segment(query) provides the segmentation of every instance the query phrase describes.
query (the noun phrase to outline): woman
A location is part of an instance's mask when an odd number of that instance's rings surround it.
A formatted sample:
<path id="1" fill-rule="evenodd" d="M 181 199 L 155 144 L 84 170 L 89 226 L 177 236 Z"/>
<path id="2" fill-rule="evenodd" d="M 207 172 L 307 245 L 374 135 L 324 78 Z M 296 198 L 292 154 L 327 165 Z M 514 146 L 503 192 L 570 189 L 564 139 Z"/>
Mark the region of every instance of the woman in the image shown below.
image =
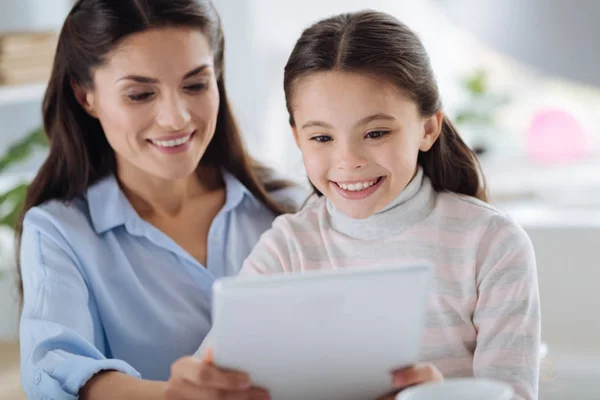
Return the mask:
<path id="1" fill-rule="evenodd" d="M 235 274 L 261 234 L 283 210 L 270 196 L 273 192 L 293 200 L 293 194 L 282 181 L 268 180 L 268 171 L 252 163 L 243 145 L 226 97 L 223 75 L 224 40 L 219 19 L 210 1 L 178 0 L 79 0 L 66 19 L 60 35 L 53 71 L 43 104 L 44 125 L 51 143 L 50 154 L 30 186 L 19 230 L 23 301 L 20 338 L 22 383 L 29 399 L 217 398 L 228 388 L 235 398 L 262 398 L 264 391 L 248 390 L 247 376 L 215 370 L 211 365 L 185 356 L 193 353 L 210 329 L 210 289 L 216 278 Z"/>

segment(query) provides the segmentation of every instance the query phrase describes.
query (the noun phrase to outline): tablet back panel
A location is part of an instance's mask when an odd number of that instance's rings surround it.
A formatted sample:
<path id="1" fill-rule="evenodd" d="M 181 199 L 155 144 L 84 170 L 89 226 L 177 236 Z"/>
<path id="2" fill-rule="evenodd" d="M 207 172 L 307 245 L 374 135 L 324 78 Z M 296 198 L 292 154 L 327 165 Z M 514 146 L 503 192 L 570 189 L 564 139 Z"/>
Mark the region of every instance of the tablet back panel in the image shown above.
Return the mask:
<path id="1" fill-rule="evenodd" d="M 418 361 L 420 341 L 426 313 L 427 296 L 432 270 L 425 265 L 406 268 L 381 268 L 323 271 L 244 278 L 225 278 L 215 283 L 213 305 L 213 347 L 215 363 L 220 366 L 249 372 L 254 385 L 269 389 L 273 400 L 363 400 L 374 399 L 391 390 L 391 371 Z"/>

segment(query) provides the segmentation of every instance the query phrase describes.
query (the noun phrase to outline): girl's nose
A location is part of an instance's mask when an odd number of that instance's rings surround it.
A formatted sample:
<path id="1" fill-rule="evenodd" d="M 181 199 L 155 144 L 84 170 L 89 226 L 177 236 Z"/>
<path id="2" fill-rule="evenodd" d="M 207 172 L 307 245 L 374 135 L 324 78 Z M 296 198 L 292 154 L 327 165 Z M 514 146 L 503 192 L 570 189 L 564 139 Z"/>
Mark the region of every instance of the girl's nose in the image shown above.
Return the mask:
<path id="1" fill-rule="evenodd" d="M 337 152 L 337 168 L 343 170 L 353 170 L 358 169 L 363 167 L 367 165 L 367 160 L 363 153 L 360 149 L 360 145 L 345 144 L 334 150 Z"/>

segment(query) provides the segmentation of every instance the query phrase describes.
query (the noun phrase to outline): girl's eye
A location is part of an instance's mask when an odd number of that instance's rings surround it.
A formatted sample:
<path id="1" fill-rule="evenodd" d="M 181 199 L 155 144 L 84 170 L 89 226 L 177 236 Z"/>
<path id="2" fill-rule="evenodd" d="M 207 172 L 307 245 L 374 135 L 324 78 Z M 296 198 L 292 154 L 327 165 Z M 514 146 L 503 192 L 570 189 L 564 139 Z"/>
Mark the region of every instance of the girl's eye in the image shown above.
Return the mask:
<path id="1" fill-rule="evenodd" d="M 152 92 L 142 92 L 144 93 L 140 93 L 129 95 L 128 96 L 129 99 L 134 102 L 142 102 L 147 100 L 153 96 L 155 94 Z"/>
<path id="2" fill-rule="evenodd" d="M 365 137 L 371 139 L 377 139 L 382 137 L 389 133 L 388 131 L 371 131 L 366 134 Z"/>
<path id="3" fill-rule="evenodd" d="M 315 136 L 310 139 L 319 143 L 324 143 L 328 142 L 332 140 L 331 136 L 325 135 L 318 135 L 320 136 Z"/>
<path id="4" fill-rule="evenodd" d="M 194 84 L 186 86 L 185 85 L 185 89 L 194 92 L 199 92 L 206 89 L 208 86 L 207 84 L 203 83 L 197 83 L 199 84 Z"/>

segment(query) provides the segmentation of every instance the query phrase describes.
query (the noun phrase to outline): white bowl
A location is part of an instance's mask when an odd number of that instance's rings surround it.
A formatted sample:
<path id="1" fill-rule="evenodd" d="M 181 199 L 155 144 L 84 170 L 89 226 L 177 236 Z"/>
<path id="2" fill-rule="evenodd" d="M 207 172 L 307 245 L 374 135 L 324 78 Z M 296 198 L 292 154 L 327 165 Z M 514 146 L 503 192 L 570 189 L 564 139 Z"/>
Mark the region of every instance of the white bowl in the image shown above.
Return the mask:
<path id="1" fill-rule="evenodd" d="M 396 396 L 396 400 L 501 400 L 510 400 L 514 393 L 512 387 L 506 383 L 488 379 L 478 378 L 456 378 L 452 379 L 448 379 L 442 382 L 418 385 L 404 390 Z"/>

